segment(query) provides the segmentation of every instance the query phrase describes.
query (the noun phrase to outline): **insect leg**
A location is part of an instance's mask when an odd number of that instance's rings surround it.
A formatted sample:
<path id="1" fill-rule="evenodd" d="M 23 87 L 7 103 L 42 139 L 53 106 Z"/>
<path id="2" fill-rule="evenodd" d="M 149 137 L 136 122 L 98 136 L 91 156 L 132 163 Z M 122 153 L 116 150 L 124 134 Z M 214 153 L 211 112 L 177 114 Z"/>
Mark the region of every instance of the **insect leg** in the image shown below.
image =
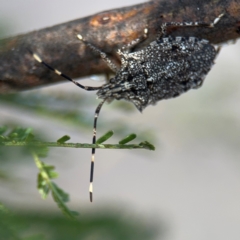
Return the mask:
<path id="1" fill-rule="evenodd" d="M 79 40 L 81 40 L 83 42 L 91 49 L 95 52 L 99 54 L 101 57 L 106 63 L 111 70 L 116 73 L 119 70 L 117 66 L 112 62 L 110 58 L 108 58 L 106 53 L 103 52 L 99 49 L 84 39 L 83 39 L 82 35 L 78 34 L 77 36 Z"/>
<path id="2" fill-rule="evenodd" d="M 163 37 L 167 35 L 167 28 L 170 27 L 209 27 L 211 28 L 215 26 L 220 20 L 224 15 L 223 13 L 222 13 L 210 23 L 204 22 L 167 22 L 162 24 L 161 27 L 161 36 L 159 37 Z"/>
<path id="3" fill-rule="evenodd" d="M 121 48 L 119 51 L 121 52 L 128 53 L 130 50 L 132 48 L 138 44 L 143 41 L 147 38 L 148 30 L 148 28 L 144 28 L 144 32 L 142 36 L 138 38 L 133 40 L 129 43 Z"/>
<path id="4" fill-rule="evenodd" d="M 144 28 L 144 34 L 140 37 L 132 41 L 131 42 L 124 46 L 120 49 L 119 48 L 117 52 L 118 54 L 121 58 L 121 63 L 123 67 L 126 63 L 126 60 L 128 56 L 128 54 L 132 48 L 138 44 L 143 41 L 147 38 L 148 30 L 148 28 Z"/>

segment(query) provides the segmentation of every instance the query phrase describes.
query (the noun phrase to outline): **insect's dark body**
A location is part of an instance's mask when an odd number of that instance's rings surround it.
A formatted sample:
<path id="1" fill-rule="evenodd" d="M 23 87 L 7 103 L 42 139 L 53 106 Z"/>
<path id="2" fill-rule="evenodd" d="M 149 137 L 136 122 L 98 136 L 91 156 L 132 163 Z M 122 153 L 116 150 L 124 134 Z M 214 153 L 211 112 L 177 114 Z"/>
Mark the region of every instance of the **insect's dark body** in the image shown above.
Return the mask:
<path id="1" fill-rule="evenodd" d="M 175 97 L 191 89 L 197 88 L 201 86 L 206 75 L 211 68 L 217 53 L 214 47 L 206 40 L 193 37 L 169 37 L 160 38 L 141 50 L 132 52 L 125 51 L 120 52 L 121 60 L 121 67 L 114 77 L 97 92 L 98 97 L 104 99 L 110 100 L 118 99 L 116 100 L 124 99 L 134 103 L 138 110 L 141 111 L 150 104 L 156 104 L 159 100 L 171 98 Z"/>

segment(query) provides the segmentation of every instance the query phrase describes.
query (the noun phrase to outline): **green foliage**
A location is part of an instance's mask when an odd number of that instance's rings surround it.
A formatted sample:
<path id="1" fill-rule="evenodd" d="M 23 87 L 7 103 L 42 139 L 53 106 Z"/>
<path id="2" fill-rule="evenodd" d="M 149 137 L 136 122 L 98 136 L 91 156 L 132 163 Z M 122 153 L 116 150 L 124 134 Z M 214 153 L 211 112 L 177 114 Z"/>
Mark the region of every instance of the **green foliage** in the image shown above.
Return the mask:
<path id="1" fill-rule="evenodd" d="M 4 126 L 0 127 L 0 142 L 7 141 L 17 142 L 20 141 L 28 142 L 33 140 L 34 139 L 34 135 L 32 133 L 32 129 L 30 128 L 23 128 L 17 127 L 11 130 L 11 131 L 4 135 L 3 134 L 7 132 L 8 128 L 7 126 Z"/>
<path id="2" fill-rule="evenodd" d="M 78 215 L 76 212 L 69 210 L 65 203 L 69 201 L 69 195 L 66 193 L 54 183 L 51 179 L 58 177 L 58 174 L 54 171 L 55 167 L 54 166 L 50 166 L 43 163 L 34 152 L 32 154 L 35 161 L 36 165 L 39 170 L 38 178 L 37 183 L 38 190 L 41 195 L 43 199 L 45 199 L 49 193 L 51 191 L 53 199 L 57 204 L 59 208 L 65 216 L 73 220 Z"/>
<path id="3" fill-rule="evenodd" d="M 11 216 L 11 215 L 7 208 L 1 203 L 0 204 L 0 239 L 9 240 L 18 240 L 22 239 L 18 236 L 16 226 L 14 226 L 10 220 Z M 19 227 L 18 225 L 17 227 Z"/>
<path id="4" fill-rule="evenodd" d="M 97 144 L 64 143 L 69 140 L 70 136 L 65 135 L 57 140 L 56 142 L 47 142 L 39 140 L 32 132 L 32 128 L 25 128 L 27 129 L 17 127 L 12 130 L 8 133 L 7 129 L 4 127 L 2 127 L 4 134 L 0 136 L 0 146 L 18 146 L 27 147 L 28 150 L 32 150 L 37 153 L 38 157 L 46 157 L 48 151 L 48 147 L 58 147 L 81 148 L 85 148 L 118 149 L 140 149 L 155 150 L 154 146 L 146 141 L 142 142 L 138 144 L 124 144 L 131 141 L 136 137 L 136 134 L 131 134 L 126 137 L 122 140 L 121 139 L 121 144 L 99 144 L 104 142 L 113 136 L 113 131 L 109 131 L 97 140 Z"/>
<path id="5" fill-rule="evenodd" d="M 131 134 L 126 137 L 119 142 L 119 144 L 101 144 L 106 141 L 113 136 L 113 131 L 109 131 L 101 137 L 100 137 L 95 145 L 91 144 L 69 143 L 64 143 L 70 139 L 70 137 L 65 135 L 57 140 L 56 142 L 48 142 L 40 141 L 39 138 L 34 135 L 31 128 L 22 128 L 18 127 L 11 129 L 3 125 L 0 129 L 0 146 L 5 147 L 13 147 L 19 146 L 24 147 L 26 152 L 31 153 L 34 159 L 36 165 L 39 171 L 37 179 L 37 187 L 40 194 L 43 199 L 46 199 L 50 192 L 54 200 L 64 215 L 71 219 L 75 219 L 77 213 L 67 208 L 66 204 L 69 200 L 69 195 L 66 193 L 51 180 L 58 177 L 58 173 L 54 171 L 55 167 L 44 163 L 40 159 L 40 157 L 46 157 L 48 152 L 48 147 L 61 147 L 84 148 L 91 148 L 93 147 L 105 149 L 109 149 L 113 148 L 118 149 L 133 149 L 138 148 L 143 149 L 154 150 L 154 146 L 146 141 L 138 144 L 126 144 L 136 138 L 136 134 Z"/>
<path id="6" fill-rule="evenodd" d="M 154 151 L 155 150 L 155 146 L 147 141 L 143 141 L 145 142 L 142 142 L 138 145 L 140 146 L 144 148 L 144 149 L 153 150 Z"/>
<path id="7" fill-rule="evenodd" d="M 125 144 L 133 140 L 137 137 L 136 134 L 131 134 L 127 136 L 123 139 L 119 141 L 119 144 Z"/>
<path id="8" fill-rule="evenodd" d="M 64 143 L 69 140 L 70 140 L 70 136 L 66 135 L 63 136 L 56 141 L 59 143 Z"/>
<path id="9" fill-rule="evenodd" d="M 3 240 L 76 240 L 90 240 L 88 239 L 105 240 L 111 239 L 118 240 L 131 240 L 135 239 L 140 240 L 160 239 L 155 237 L 164 231 L 162 225 L 155 221 L 150 224 L 143 221 L 141 216 L 137 216 L 133 214 L 129 215 L 128 211 L 123 208 L 120 210 L 116 210 L 103 207 L 101 211 L 96 211 L 92 214 L 85 212 L 81 215 L 81 218 L 74 221 L 69 220 L 58 215 L 44 212 L 26 213 L 16 213 L 18 212 L 11 213 L 4 207 L 0 203 L 0 239 Z"/>
<path id="10" fill-rule="evenodd" d="M 40 139 L 38 136 L 37 139 L 33 133 L 33 132 L 32 128 L 26 128 L 16 127 L 12 129 L 11 129 L 6 126 L 2 126 L 1 128 L 0 126 L 0 146 L 20 146 L 24 147 L 23 152 L 25 153 L 30 151 L 34 151 L 41 157 L 46 157 L 48 152 L 48 150 L 47 146 L 43 144 L 44 145 L 38 144 L 34 145 L 34 143 L 39 143 Z M 7 150 L 7 149 L 0 148 L 0 156 L 2 155 L 4 150 L 5 150 L 4 154 L 6 154 Z"/>
<path id="11" fill-rule="evenodd" d="M 114 135 L 112 134 L 114 134 L 112 130 L 110 131 L 109 131 L 101 137 L 97 139 L 96 144 L 100 144 L 106 141 Z"/>

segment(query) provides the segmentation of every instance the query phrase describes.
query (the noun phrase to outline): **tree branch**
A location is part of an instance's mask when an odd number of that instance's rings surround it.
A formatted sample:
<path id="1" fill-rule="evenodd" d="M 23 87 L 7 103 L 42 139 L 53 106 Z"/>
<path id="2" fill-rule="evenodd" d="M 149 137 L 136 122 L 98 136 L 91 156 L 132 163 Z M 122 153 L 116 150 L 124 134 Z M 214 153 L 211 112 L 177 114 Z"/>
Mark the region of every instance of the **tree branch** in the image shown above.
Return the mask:
<path id="1" fill-rule="evenodd" d="M 220 13 L 225 13 L 224 18 L 213 28 L 185 28 L 171 29 L 171 35 L 196 36 L 200 38 L 204 38 L 215 44 L 236 39 L 240 37 L 240 0 L 186 0 L 182 1 L 176 0 L 155 0 L 146 3 L 124 8 L 115 9 L 99 13 L 95 15 L 36 31 L 6 39 L 0 41 L 0 93 L 5 93 L 28 89 L 61 81 L 66 81 L 59 76 L 40 66 L 32 57 L 28 50 L 36 52 L 47 62 L 73 78 L 81 77 L 96 74 L 104 73 L 108 74 L 110 71 L 100 57 L 91 51 L 75 37 L 78 32 L 90 42 L 97 46 L 112 57 L 115 61 L 119 61 L 116 55 L 116 50 L 122 46 L 142 35 L 144 27 L 148 24 L 149 32 L 149 36 L 142 46 L 147 44 L 155 39 L 162 23 L 174 21 L 178 22 L 189 21 L 199 21 L 212 22 Z"/>

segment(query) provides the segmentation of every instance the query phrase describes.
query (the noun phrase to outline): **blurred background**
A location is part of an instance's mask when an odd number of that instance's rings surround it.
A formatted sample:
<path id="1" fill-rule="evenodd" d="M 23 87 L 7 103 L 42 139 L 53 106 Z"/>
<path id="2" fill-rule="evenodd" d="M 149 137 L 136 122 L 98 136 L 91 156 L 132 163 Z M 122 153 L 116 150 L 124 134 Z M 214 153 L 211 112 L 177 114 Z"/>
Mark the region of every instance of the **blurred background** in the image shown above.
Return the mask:
<path id="1" fill-rule="evenodd" d="M 110 129 L 116 133 L 109 143 L 117 143 L 119 139 L 131 132 L 138 134 L 137 142 L 147 140 L 155 145 L 156 151 L 138 150 L 97 150 L 94 180 L 94 203 L 89 203 L 88 193 L 91 149 L 49 149 L 49 156 L 42 161 L 55 166 L 60 176 L 54 181 L 70 194 L 69 208 L 80 212 L 80 223 L 71 223 L 62 218 L 59 210 L 50 196 L 47 200 L 42 200 L 36 188 L 36 178 L 38 171 L 31 156 L 20 158 L 15 148 L 11 148 L 11 157 L 0 159 L 0 201 L 15 214 L 14 227 L 19 229 L 19 222 L 22 222 L 22 236 L 26 237 L 33 232 L 35 238 L 23 238 L 27 239 L 129 239 L 200 240 L 204 239 L 219 240 L 240 240 L 240 111 L 239 107 L 240 95 L 240 54 L 240 42 L 224 44 L 213 68 L 200 89 L 190 91 L 178 98 L 160 102 L 155 106 L 150 106 L 141 114 L 129 103 L 114 102 L 104 106 L 100 115 L 97 135 L 100 136 Z M 94 112 L 98 103 L 94 93 L 86 92 L 67 82 L 47 87 L 28 91 L 0 100 L 0 125 L 6 124 L 32 128 L 43 135 L 50 141 L 55 141 L 64 134 L 72 136 L 70 142 L 90 143 L 92 138 L 92 125 Z M 0 0 L 0 26 L 1 38 L 29 32 L 86 16 L 109 9 L 137 4 L 137 0 L 94 1 L 72 0 L 65 1 L 29 0 L 8 1 Z M 88 85 L 89 78 L 80 83 Z M 16 239 L 2 237 L 0 228 L 0 239 Z"/>

